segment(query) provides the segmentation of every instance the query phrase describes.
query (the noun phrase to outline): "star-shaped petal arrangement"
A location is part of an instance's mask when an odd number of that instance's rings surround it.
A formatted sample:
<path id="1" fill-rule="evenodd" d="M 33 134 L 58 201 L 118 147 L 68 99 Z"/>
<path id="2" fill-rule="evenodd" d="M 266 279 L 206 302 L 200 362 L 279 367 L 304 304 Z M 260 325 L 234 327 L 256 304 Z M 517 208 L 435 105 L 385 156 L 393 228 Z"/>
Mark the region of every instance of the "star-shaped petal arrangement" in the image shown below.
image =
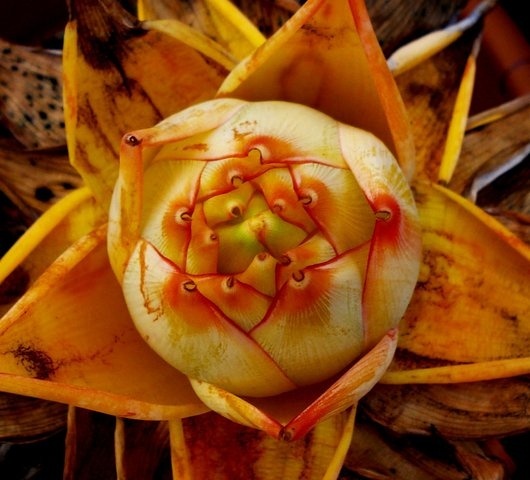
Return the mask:
<path id="1" fill-rule="evenodd" d="M 29 289 L 0 320 L 0 390 L 70 404 L 66 477 L 77 475 L 75 447 L 83 440 L 83 408 L 116 416 L 115 452 L 118 476 L 140 475 L 135 451 L 144 432 L 158 445 L 171 444 L 170 464 L 175 478 L 276 478 L 337 478 L 343 464 L 362 474 L 389 467 L 385 460 L 368 460 L 358 453 L 381 440 L 364 417 L 400 434 L 424 432 L 450 439 L 464 466 L 481 470 L 474 447 L 459 439 L 506 435 L 526 429 L 528 415 L 520 423 L 507 421 L 509 410 L 497 404 L 498 422 L 484 425 L 467 406 L 466 421 L 457 421 L 444 413 L 456 398 L 482 399 L 490 382 L 501 382 L 507 399 L 522 398 L 527 390 L 522 376 L 529 373 L 529 247 L 477 207 L 447 187 L 457 166 L 473 80 L 478 42 L 472 20 L 460 24 L 466 33 L 453 28 L 413 47 L 432 56 L 394 78 L 380 49 L 363 2 L 310 0 L 266 43 L 248 22 L 238 30 L 237 12 L 220 2 L 205 2 L 216 25 L 223 14 L 229 19 L 218 33 L 224 47 L 174 19 L 139 22 L 111 1 L 71 1 L 63 58 L 66 131 L 70 160 L 88 185 L 66 197 L 44 214 L 0 262 L 2 279 L 18 268 L 26 272 Z M 363 410 L 358 433 L 353 428 L 358 410 Z M 139 12 L 153 12 L 146 1 Z M 154 422 L 133 424 L 130 419 Z"/>

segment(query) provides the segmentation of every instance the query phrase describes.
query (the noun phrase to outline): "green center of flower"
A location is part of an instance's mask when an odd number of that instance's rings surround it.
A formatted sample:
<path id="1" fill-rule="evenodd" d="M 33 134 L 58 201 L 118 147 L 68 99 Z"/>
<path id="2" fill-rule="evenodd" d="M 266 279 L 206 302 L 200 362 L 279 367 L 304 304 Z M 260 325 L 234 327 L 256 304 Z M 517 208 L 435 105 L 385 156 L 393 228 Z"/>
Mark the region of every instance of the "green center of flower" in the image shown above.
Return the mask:
<path id="1" fill-rule="evenodd" d="M 242 184 L 233 191 L 207 199 L 203 204 L 204 215 L 207 226 L 212 229 L 214 237 L 218 242 L 218 273 L 225 274 L 239 273 L 246 270 L 256 256 L 265 251 L 276 258 L 280 258 L 284 253 L 302 243 L 310 233 L 299 227 L 290 223 L 281 217 L 284 202 L 279 197 L 271 207 L 267 201 L 264 195 L 251 180 Z M 192 217 L 192 222 L 197 218 L 195 213 Z"/>

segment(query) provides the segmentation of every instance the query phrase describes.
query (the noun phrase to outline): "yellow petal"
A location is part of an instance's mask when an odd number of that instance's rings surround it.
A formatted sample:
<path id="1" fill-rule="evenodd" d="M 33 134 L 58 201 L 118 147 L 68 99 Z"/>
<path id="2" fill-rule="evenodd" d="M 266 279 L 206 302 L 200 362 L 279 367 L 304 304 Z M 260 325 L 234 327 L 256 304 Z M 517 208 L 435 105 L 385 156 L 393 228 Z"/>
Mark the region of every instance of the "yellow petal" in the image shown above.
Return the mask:
<path id="1" fill-rule="evenodd" d="M 530 269 L 530 250 L 525 244 L 477 207 L 459 196 L 440 186 L 416 183 L 415 188 L 423 231 L 424 254 L 419 282 L 401 326 L 400 347 L 429 358 L 447 360 L 453 362 L 473 362 L 528 357 L 530 341 L 530 287 L 528 280 Z"/>
<path id="2" fill-rule="evenodd" d="M 472 12 L 462 19 L 455 23 L 454 22 L 442 29 L 435 30 L 408 43 L 392 53 L 387 62 L 394 76 L 398 76 L 405 71 L 411 69 L 445 49 L 459 38 L 469 29 L 477 24 L 483 17 L 485 13 L 493 7 L 494 3 L 487 0 L 479 3 Z"/>
<path id="3" fill-rule="evenodd" d="M 329 115 L 340 121 L 372 132 L 390 148 L 409 178 L 414 167 L 413 147 L 407 124 L 405 111 L 392 76 L 387 68 L 385 59 L 379 47 L 363 2 L 359 1 L 349 2 L 345 0 L 310 0 L 272 37 L 252 55 L 233 69 L 218 92 L 218 96 L 229 96 L 251 100 L 284 100 L 308 105 Z"/>
<path id="4" fill-rule="evenodd" d="M 87 188 L 82 188 L 74 191 L 56 203 L 32 224 L 24 234 L 0 260 L 0 289 L 3 293 L 0 308 L 0 314 L 5 313 L 12 305 L 37 279 L 54 260 L 73 242 L 105 221 L 106 213 L 97 205 L 93 196 Z"/>
<path id="5" fill-rule="evenodd" d="M 168 19 L 178 19 L 187 23 L 225 47 L 236 59 L 240 60 L 265 41 L 265 38 L 252 22 L 246 17 L 229 0 L 206 0 L 197 5 L 193 5 L 187 8 L 185 4 L 171 3 L 148 0 L 138 0 L 138 15 L 141 20 Z"/>
<path id="6" fill-rule="evenodd" d="M 474 47 L 478 33 L 473 31 L 468 33 L 436 55 L 397 77 L 396 81 L 407 110 L 415 145 L 416 157 L 415 177 L 437 181 L 444 153 L 447 149 L 445 165 L 453 164 L 457 161 L 469 105 L 471 89 L 474 83 Z M 451 135 L 448 140 L 448 132 L 451 127 Z"/>
<path id="7" fill-rule="evenodd" d="M 163 362 L 150 350 L 136 331 L 128 314 L 121 292 L 108 263 L 105 246 L 106 230 L 102 227 L 81 239 L 55 261 L 28 292 L 0 321 L 0 388 L 4 391 L 54 400 L 116 415 L 143 418 L 164 418 L 204 412 L 205 408 L 192 392 L 186 377 Z"/>
<path id="8" fill-rule="evenodd" d="M 259 429 L 271 436 L 289 441 L 300 439 L 318 424 L 346 410 L 360 400 L 377 382 L 388 366 L 393 356 L 397 342 L 397 332 L 392 330 L 370 351 L 334 382 L 326 382 L 268 398 L 259 398 L 239 397 L 219 387 L 192 379 L 191 383 L 196 393 L 208 407 L 225 417 L 243 425 Z"/>
<path id="9" fill-rule="evenodd" d="M 361 301 L 368 248 L 350 251 L 322 265 L 313 266 L 296 271 L 276 295 L 274 304 L 261 323 L 249 333 L 271 356 L 293 381 L 300 386 L 322 381 L 331 377 L 347 366 L 364 351 L 364 338 Z"/>
<path id="10" fill-rule="evenodd" d="M 441 161 L 438 177 L 439 182 L 445 184 L 449 183 L 451 179 L 459 159 L 467 123 L 473 92 L 475 82 L 476 64 L 479 51 L 480 39 L 476 39 L 466 63 L 456 98 L 452 116 L 447 135 L 445 147 Z"/>
<path id="11" fill-rule="evenodd" d="M 211 12 L 213 22 L 219 32 L 223 42 L 239 61 L 249 54 L 260 45 L 265 42 L 265 38 L 253 23 L 229 1 L 225 0 L 206 0 Z"/>
<path id="12" fill-rule="evenodd" d="M 247 285 L 251 286 L 263 294 L 271 297 L 275 295 L 276 291 L 276 271 L 277 261 L 273 256 L 266 252 L 262 252 L 255 257 L 244 272 L 235 275 L 235 278 Z"/>
<path id="13" fill-rule="evenodd" d="M 54 252 L 48 255 L 39 248 L 39 256 L 51 257 L 51 261 L 62 252 L 71 242 L 87 232 L 82 232 L 83 226 L 75 214 L 78 209 L 83 211 L 81 217 L 85 217 L 85 221 L 89 218 L 86 205 L 92 203 L 92 195 L 88 189 L 84 188 L 73 192 L 55 204 L 44 214 L 38 219 L 0 260 L 0 283 L 40 245 L 51 235 L 53 236 Z M 60 234 L 53 235 L 55 229 L 61 229 Z M 36 276 L 45 269 L 40 268 Z M 88 228 L 95 226 L 91 223 Z"/>
<path id="14" fill-rule="evenodd" d="M 64 98 L 68 148 L 71 161 L 99 200 L 107 206 L 117 177 L 119 148 L 121 137 L 130 130 L 149 127 L 169 115 L 191 104 L 212 98 L 227 71 L 209 52 L 202 54 L 194 48 L 203 41 L 185 30 L 183 42 L 164 31 L 142 26 L 116 3 L 106 0 L 99 2 L 71 2 L 71 19 L 65 31 L 63 62 L 64 70 Z"/>

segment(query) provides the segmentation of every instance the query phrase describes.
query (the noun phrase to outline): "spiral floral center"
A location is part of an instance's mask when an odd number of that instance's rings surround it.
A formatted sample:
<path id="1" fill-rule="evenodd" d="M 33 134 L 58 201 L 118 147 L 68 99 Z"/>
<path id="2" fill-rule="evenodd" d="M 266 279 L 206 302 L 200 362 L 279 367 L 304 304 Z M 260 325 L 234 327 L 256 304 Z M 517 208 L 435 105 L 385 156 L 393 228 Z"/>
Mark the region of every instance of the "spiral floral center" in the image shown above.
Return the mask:
<path id="1" fill-rule="evenodd" d="M 249 181 L 242 184 L 233 191 L 205 200 L 203 204 L 204 218 L 207 227 L 216 233 L 218 240 L 218 258 L 217 265 L 218 273 L 225 274 L 240 273 L 247 269 L 257 255 L 261 253 L 267 253 L 276 258 L 280 257 L 287 251 L 302 243 L 312 233 L 316 230 L 316 226 L 309 218 L 306 222 L 305 229 L 291 223 L 281 216 L 286 202 L 281 198 L 275 198 L 272 203 L 268 202 L 264 194 L 255 182 Z M 202 222 L 202 216 L 198 214 L 192 217 L 192 221 Z"/>
<path id="2" fill-rule="evenodd" d="M 367 201 L 351 171 L 344 165 L 333 165 L 311 159 L 296 158 L 277 161 L 272 157 L 265 161 L 259 149 L 253 147 L 246 156 L 222 158 L 210 161 L 174 159 L 174 147 L 169 145 L 162 148 L 145 173 L 143 224 L 141 236 L 180 271 L 202 284 L 209 275 L 233 276 L 232 281 L 241 282 L 272 299 L 290 280 L 302 286 L 307 284 L 305 270 L 324 264 L 366 244 L 371 238 L 377 217 Z"/>

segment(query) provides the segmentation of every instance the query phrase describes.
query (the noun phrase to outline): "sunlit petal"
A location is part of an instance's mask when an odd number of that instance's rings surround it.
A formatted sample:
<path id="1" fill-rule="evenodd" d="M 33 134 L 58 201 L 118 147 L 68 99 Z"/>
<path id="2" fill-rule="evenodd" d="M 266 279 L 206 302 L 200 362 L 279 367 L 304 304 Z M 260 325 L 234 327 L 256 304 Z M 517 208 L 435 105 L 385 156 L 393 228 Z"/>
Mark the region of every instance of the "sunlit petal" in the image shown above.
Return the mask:
<path id="1" fill-rule="evenodd" d="M 152 346 L 162 358 L 190 377 L 206 381 L 210 380 L 232 392 L 257 396 L 268 395 L 291 389 L 294 385 L 265 352 L 209 300 L 201 294 L 191 276 L 181 272 L 163 257 L 150 245 L 141 241 L 132 256 L 125 274 L 123 287 L 126 302 L 137 327 L 146 342 Z"/>
<path id="2" fill-rule="evenodd" d="M 0 387 L 5 391 L 55 400 L 118 415 L 146 418 L 163 418 L 169 415 L 188 415 L 204 411 L 204 406 L 193 395 L 186 377 L 166 364 L 150 350 L 134 328 L 125 306 L 121 290 L 110 269 L 105 250 L 105 229 L 100 229 L 76 243 L 54 263 L 23 298 L 2 319 L 0 326 L 1 357 Z"/>
<path id="3" fill-rule="evenodd" d="M 362 329 L 362 313 L 361 309 L 362 287 L 364 282 L 363 273 L 366 265 L 367 249 L 349 252 L 321 266 L 307 268 L 294 273 L 277 295 L 272 308 L 261 324 L 251 331 L 251 335 L 298 385 L 306 385 L 324 380 L 339 372 L 362 352 L 364 345 L 364 333 Z"/>
<path id="4" fill-rule="evenodd" d="M 414 167 L 413 147 L 403 105 L 376 38 L 363 2 L 340 0 L 332 2 L 321 0 L 310 0 L 272 37 L 250 57 L 236 66 L 224 82 L 217 95 L 252 100 L 284 100 L 307 105 L 330 115 L 337 120 L 368 130 L 383 140 L 396 156 L 409 177 Z M 351 67 L 345 69 L 345 61 Z"/>

